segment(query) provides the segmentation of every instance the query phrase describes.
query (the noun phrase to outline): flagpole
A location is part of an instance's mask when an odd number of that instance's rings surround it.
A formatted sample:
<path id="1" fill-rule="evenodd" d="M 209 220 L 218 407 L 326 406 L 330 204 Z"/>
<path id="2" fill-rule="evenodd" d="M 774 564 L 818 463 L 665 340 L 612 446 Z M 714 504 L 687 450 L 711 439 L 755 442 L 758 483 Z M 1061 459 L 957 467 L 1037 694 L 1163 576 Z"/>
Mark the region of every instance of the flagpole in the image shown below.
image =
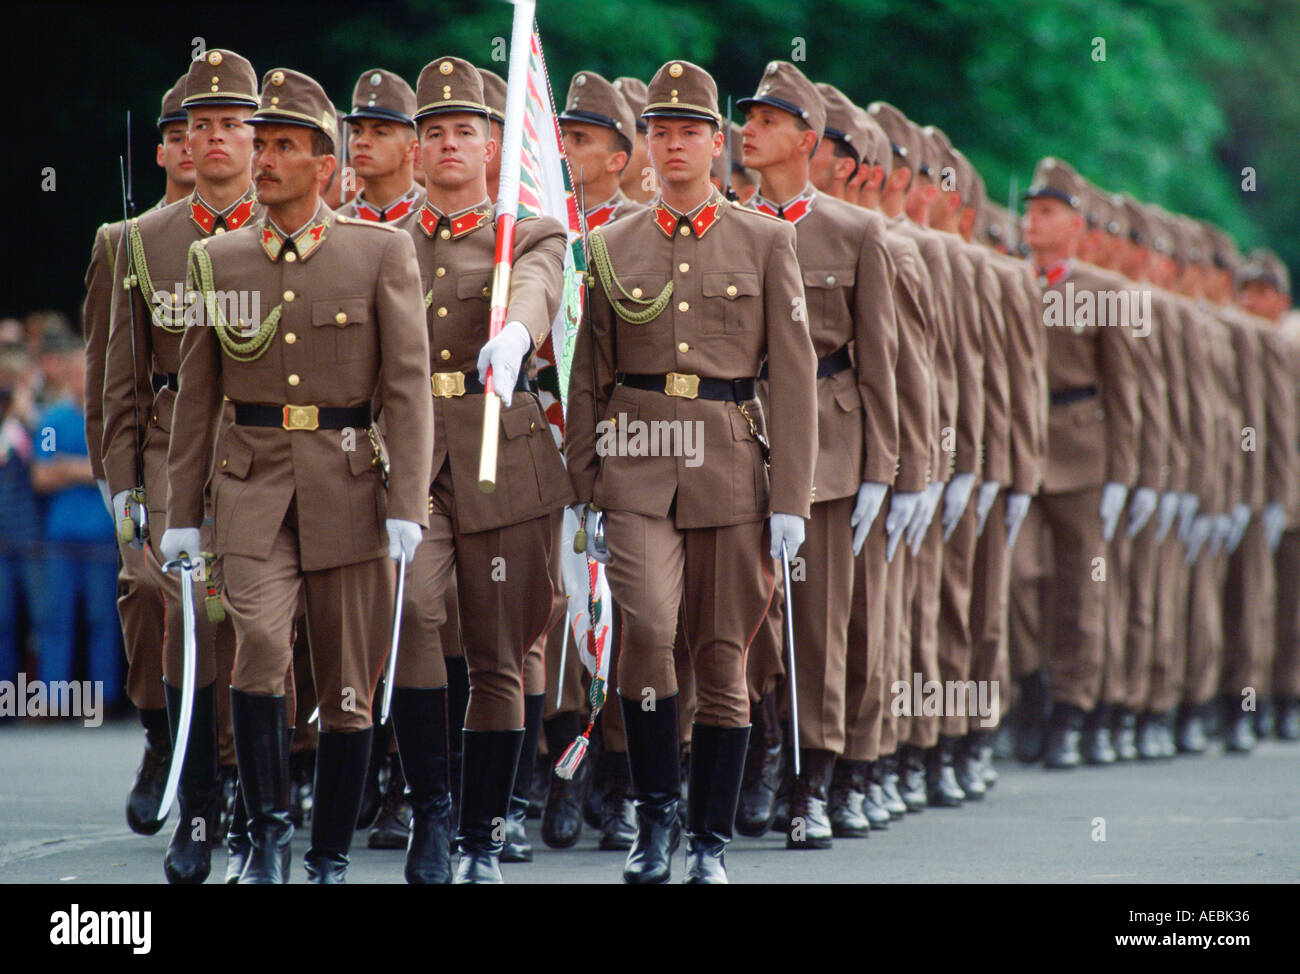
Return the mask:
<path id="1" fill-rule="evenodd" d="M 496 337 L 505 326 L 519 194 L 523 128 L 527 83 L 527 71 L 533 31 L 535 0 L 513 0 L 514 10 L 510 48 L 499 195 L 496 205 L 496 225 L 497 231 L 491 301 L 489 339 Z M 490 493 L 495 489 L 501 401 L 494 388 L 492 371 L 489 367 L 485 384 L 485 407 L 478 481 L 480 491 Z"/>

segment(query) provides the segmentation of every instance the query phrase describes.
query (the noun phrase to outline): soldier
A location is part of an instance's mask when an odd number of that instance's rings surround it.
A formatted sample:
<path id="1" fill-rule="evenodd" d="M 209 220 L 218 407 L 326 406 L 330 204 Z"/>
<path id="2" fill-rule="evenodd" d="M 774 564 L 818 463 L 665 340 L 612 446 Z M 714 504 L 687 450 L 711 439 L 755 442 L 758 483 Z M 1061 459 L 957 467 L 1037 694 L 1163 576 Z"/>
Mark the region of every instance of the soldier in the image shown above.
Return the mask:
<path id="1" fill-rule="evenodd" d="M 1045 758 L 1047 768 L 1072 768 L 1081 762 L 1080 739 L 1085 718 L 1096 706 L 1100 695 L 1105 633 L 1105 590 L 1095 578 L 1096 565 L 1116 527 L 1136 471 L 1136 442 L 1139 422 L 1135 368 L 1129 330 L 1084 317 L 1074 296 L 1079 291 L 1110 287 L 1112 282 L 1073 257 L 1084 225 L 1080 179 L 1067 163 L 1050 157 L 1039 162 L 1029 191 L 1024 233 L 1045 288 L 1040 320 L 1046 330 L 1050 410 L 1044 482 L 1039 504 L 1031 507 L 1020 545 L 1031 554 L 1047 533 L 1054 554 L 1049 587 L 1052 608 L 1050 629 L 1045 626 L 1032 571 L 1023 586 L 1015 575 L 1020 556 L 1013 555 L 1012 599 L 1022 603 L 1017 613 L 1024 626 L 1012 627 L 1012 639 L 1024 639 L 1046 651 L 1052 709 Z"/>
<path id="2" fill-rule="evenodd" d="M 748 205 L 796 226 L 796 247 L 811 308 L 809 323 L 818 357 L 817 378 L 819 447 L 804 562 L 804 581 L 792 594 L 800 720 L 801 771 L 793 781 L 786 848 L 830 848 L 833 832 L 827 809 L 833 768 L 846 743 L 845 697 L 849 620 L 854 584 L 854 550 L 860 550 L 893 485 L 899 457 L 898 396 L 895 375 L 900 352 L 893 298 L 896 269 L 887 249 L 884 218 L 821 193 L 809 181 L 809 163 L 826 126 L 826 109 L 815 86 L 790 62 L 772 61 L 761 78 L 755 95 L 737 103 L 748 117 L 743 130 L 746 165 L 761 173 L 760 187 Z M 866 836 L 870 825 L 858 815 L 841 832 L 846 836 Z M 878 557 L 868 584 L 884 585 L 884 559 Z M 853 652 L 880 651 L 878 645 L 854 646 Z"/>
<path id="3" fill-rule="evenodd" d="M 629 883 L 666 883 L 679 834 L 678 716 L 672 650 L 680 606 L 698 687 L 689 785 L 687 882 L 725 882 L 723 855 L 731 834 L 750 725 L 743 656 L 772 596 L 772 570 L 764 555 L 796 554 L 809 511 L 816 444 L 815 358 L 808 329 L 792 226 L 727 204 L 708 181 L 711 162 L 724 148 L 715 82 L 697 65 L 676 59 L 662 66 L 650 83 L 645 117 L 650 155 L 663 197 L 650 211 L 590 235 L 598 283 L 579 334 L 571 379 L 566 455 L 589 545 L 607 541 L 610 586 L 623 620 L 617 687 L 624 718 L 638 833 L 623 872 Z M 641 437 L 666 429 L 683 434 L 650 454 L 618 447 L 616 430 Z M 755 398 L 756 376 L 765 357 L 769 363 L 772 413 L 769 477 L 765 416 Z M 706 452 L 694 461 L 683 446 L 687 429 Z"/>
<path id="4" fill-rule="evenodd" d="M 415 108 L 415 94 L 401 77 L 382 69 L 372 69 L 362 73 L 354 87 L 352 111 L 341 119 L 347 126 L 348 159 L 357 176 L 364 180 L 365 188 L 355 198 L 338 209 L 341 214 L 374 222 L 395 223 L 422 207 L 425 190 L 413 181 L 412 167 L 418 144 L 411 114 Z"/>
<path id="5" fill-rule="evenodd" d="M 127 660 L 126 694 L 138 710 L 146 735 L 145 754 L 127 798 L 126 815 L 129 827 L 139 834 L 155 834 L 162 826 L 157 814 L 170 764 L 171 746 L 162 681 L 163 612 L 160 581 L 144 570 L 142 549 L 119 543 L 118 611 L 121 619 Z M 86 384 L 85 407 L 86 436 L 92 472 L 111 515 L 111 496 L 103 466 L 103 386 L 112 297 L 120 286 L 115 261 L 122 234 L 122 221 L 105 223 L 98 229 L 85 279 L 87 292 L 83 305 L 83 332 L 86 342 Z M 186 137 L 186 115 L 182 106 L 185 76 L 164 94 L 157 123 L 160 135 L 155 161 L 165 174 L 165 194 L 152 210 L 175 202 L 193 191 L 195 172 Z"/>
<path id="6" fill-rule="evenodd" d="M 1243 264 L 1238 274 L 1238 305 L 1269 323 L 1275 351 L 1285 369 L 1286 389 L 1270 393 L 1270 457 L 1276 442 L 1278 459 L 1271 464 L 1281 475 L 1286 486 L 1276 483 L 1271 498 L 1281 497 L 1284 508 L 1280 513 L 1265 514 L 1270 545 L 1275 552 L 1277 591 L 1276 648 L 1272 676 L 1273 729 L 1280 740 L 1300 741 L 1300 616 L 1296 615 L 1300 602 L 1300 533 L 1285 519 L 1295 508 L 1297 417 L 1297 380 L 1300 375 L 1300 344 L 1295 329 L 1283 323 L 1290 304 L 1289 275 L 1284 264 L 1271 251 L 1257 250 Z"/>
<path id="7" fill-rule="evenodd" d="M 459 58 L 443 57 L 425 66 L 417 83 L 417 128 L 429 199 L 404 225 L 415 242 L 425 299 L 435 430 L 429 493 L 430 522 L 420 554 L 410 567 L 403 621 L 407 651 L 399 655 L 393 718 L 414 812 L 406 875 L 410 882 L 446 881 L 448 810 L 445 725 L 447 678 L 438 636 L 445 617 L 444 586 L 455 571 L 470 692 L 464 721 L 457 882 L 500 882 L 501 825 L 507 818 L 524 729 L 523 657 L 550 617 L 552 596 L 548 567 L 551 515 L 573 496 L 544 415 L 534 394 L 517 388 L 528 355 L 547 338 L 561 298 L 565 229 L 551 218 L 521 220 L 516 229 L 508 323 L 496 339 L 487 338 L 495 240 L 484 171 L 498 147 L 491 139 L 482 81 L 476 69 Z M 477 488 L 483 405 L 479 396 L 490 363 L 503 404 L 498 488 L 488 495 Z"/>
<path id="8" fill-rule="evenodd" d="M 725 192 L 728 190 L 728 173 L 730 173 L 730 192 L 733 198 L 742 203 L 747 203 L 757 190 L 760 177 L 757 172 L 744 166 L 743 161 L 743 143 L 742 126 L 729 120 L 730 132 L 730 157 L 725 153 L 715 159 L 711 168 L 711 180 L 716 188 Z"/>
<path id="9" fill-rule="evenodd" d="M 637 132 L 628 163 L 623 172 L 621 188 L 628 198 L 638 203 L 649 203 L 658 193 L 649 159 L 646 135 L 646 122 L 642 115 L 648 96 L 646 83 L 637 78 L 624 76 L 614 80 L 613 85 L 626 100 L 633 113 Z"/>
<path id="10" fill-rule="evenodd" d="M 168 559 L 199 549 L 205 481 L 212 470 L 213 538 L 225 572 L 224 606 L 233 620 L 237 642 L 231 692 L 235 739 L 251 849 L 240 883 L 285 883 L 289 872 L 289 778 L 285 687 L 298 605 L 303 601 L 320 714 L 308 878 L 313 883 L 344 882 L 372 737 L 371 701 L 391 626 L 394 574 L 383 556 L 412 558 L 427 516 L 426 486 L 433 425 L 426 391 L 427 339 L 420 323 L 418 271 L 409 237 L 379 225 L 334 214 L 318 197 L 334 163 L 335 112 L 318 83 L 297 71 L 276 69 L 265 74 L 260 105 L 252 116 L 255 184 L 266 215 L 239 232 L 196 243 L 190 251 L 190 280 L 202 299 L 204 325 L 187 328 L 182 345 L 181 384 L 167 466 L 173 493 L 162 548 Z M 215 295 L 247 294 L 254 310 L 243 326 L 231 327 Z M 385 487 L 385 446 L 371 425 L 375 403 L 382 402 L 392 468 Z M 224 397 L 232 403 L 233 422 L 216 429 Z"/>
<path id="11" fill-rule="evenodd" d="M 837 835 L 860 833 L 862 817 L 871 828 L 885 828 L 892 817 L 884 805 L 882 788 L 873 779 L 884 711 L 889 702 L 884 674 L 897 668 L 900 632 L 897 622 L 906 610 L 907 547 L 900 544 L 936 468 L 937 432 L 935 421 L 933 369 L 935 329 L 931 279 L 915 240 L 897 230 L 900 217 L 885 222 L 885 245 L 895 266 L 893 293 L 899 343 L 897 381 L 899 424 L 899 456 L 887 517 L 867 534 L 856 554 L 846 685 L 846 734 L 843 760 L 837 761 L 832 783 L 828 816 Z M 869 210 L 879 210 L 880 190 L 893 164 L 888 137 L 872 117 L 827 83 L 816 85 L 827 112 L 826 136 L 813 155 L 811 180 L 823 193 L 848 199 Z"/>
<path id="12" fill-rule="evenodd" d="M 131 221 L 118 249 L 117 266 L 130 269 L 130 288 L 114 295 L 104 388 L 104 464 L 118 522 L 127 517 L 128 493 L 136 478 L 138 443 L 143 440 L 143 483 L 153 536 L 144 556 L 145 568 L 159 579 L 166 606 L 163 668 L 169 718 L 174 737 L 181 714 L 183 657 L 180 579 L 176 574 L 162 575 L 157 546 L 168 505 L 168 481 L 165 465 L 177 388 L 185 314 L 194 305 L 183 290 L 186 250 L 193 241 L 241 227 L 257 217 L 250 176 L 251 132 L 244 123 L 257 103 L 257 82 L 251 65 L 237 54 L 215 49 L 193 63 L 187 75 L 183 104 L 188 116 L 188 139 L 196 169 L 196 189 L 185 205 L 163 208 Z M 218 657 L 227 658 L 233 634 L 229 622 L 213 625 L 204 611 L 195 614 L 198 653 L 193 714 L 184 774 L 178 796 L 181 815 L 163 864 L 171 882 L 202 882 L 208 874 L 218 803 L 215 683 Z M 196 604 L 202 604 L 203 588 L 196 583 Z"/>

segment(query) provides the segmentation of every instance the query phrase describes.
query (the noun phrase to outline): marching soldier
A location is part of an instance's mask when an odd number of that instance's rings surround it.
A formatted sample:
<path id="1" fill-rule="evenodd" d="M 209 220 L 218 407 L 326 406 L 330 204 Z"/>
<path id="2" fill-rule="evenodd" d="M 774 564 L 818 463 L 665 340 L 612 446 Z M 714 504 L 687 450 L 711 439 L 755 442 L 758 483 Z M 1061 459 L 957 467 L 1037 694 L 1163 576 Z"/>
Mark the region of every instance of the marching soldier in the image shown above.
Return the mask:
<path id="1" fill-rule="evenodd" d="M 244 124 L 257 102 L 257 79 L 250 64 L 234 52 L 214 50 L 193 63 L 186 77 L 183 106 L 188 116 L 188 139 L 196 171 L 196 188 L 186 204 L 158 210 L 131 221 L 118 249 L 117 266 L 130 269 L 129 288 L 114 295 L 104 388 L 104 464 L 118 522 L 127 518 L 128 492 L 135 483 L 138 445 L 142 440 L 144 485 L 152 537 L 144 555 L 145 569 L 159 579 L 167 610 L 163 667 L 169 719 L 174 738 L 182 712 L 183 634 L 179 575 L 162 573 L 157 546 L 167 513 L 169 483 L 165 463 L 174 416 L 185 314 L 194 306 L 183 288 L 186 252 L 191 242 L 242 227 L 258 216 L 250 178 L 251 130 Z M 196 614 L 197 665 L 193 715 L 183 778 L 178 795 L 181 815 L 163 864 L 170 882 L 203 882 L 210 869 L 210 844 L 215 832 L 218 797 L 215 688 L 218 657 L 229 657 L 230 622 L 212 623 L 205 612 Z M 203 586 L 195 583 L 195 604 L 203 604 Z"/>
<path id="2" fill-rule="evenodd" d="M 1034 552 L 1047 532 L 1054 558 L 1048 587 L 1053 607 L 1050 631 L 1044 625 L 1033 573 L 1024 585 L 1013 574 L 1012 599 L 1023 604 L 1016 612 L 1023 624 L 1012 629 L 1012 638 L 1027 638 L 1046 653 L 1052 709 L 1045 758 L 1047 768 L 1071 768 L 1081 763 L 1080 740 L 1085 717 L 1097 706 L 1101 685 L 1105 632 L 1105 589 L 1094 578 L 1095 566 L 1118 523 L 1130 484 L 1135 480 L 1138 413 L 1136 372 L 1129 330 L 1082 318 L 1070 296 L 1079 291 L 1109 287 L 1111 280 L 1073 257 L 1083 228 L 1081 181 L 1067 163 L 1048 157 L 1039 163 L 1030 189 L 1023 233 L 1045 286 L 1041 320 L 1046 331 L 1050 403 L 1047 459 L 1040 501 L 1030 509 L 1018 551 Z M 1013 556 L 1013 573 L 1021 560 Z"/>
<path id="3" fill-rule="evenodd" d="M 626 100 L 635 119 L 636 132 L 630 157 L 621 179 L 621 189 L 628 198 L 639 203 L 649 203 L 658 193 L 649 159 L 646 132 L 646 121 L 641 115 L 647 103 L 648 92 L 646 83 L 637 78 L 625 76 L 614 80 L 613 85 Z"/>
<path id="4" fill-rule="evenodd" d="M 357 176 L 364 180 L 364 189 L 336 211 L 346 216 L 380 223 L 396 223 L 423 206 L 424 189 L 413 180 L 412 169 L 417 143 L 412 115 L 415 109 L 415 94 L 401 77 L 382 69 L 372 69 L 362 73 L 355 85 L 351 112 L 340 119 L 347 125 L 348 159 Z"/>
<path id="5" fill-rule="evenodd" d="M 552 593 L 548 568 L 551 514 L 572 500 L 571 490 L 538 398 L 521 386 L 527 356 L 547 338 L 561 298 L 565 229 L 552 219 L 524 219 L 516 227 L 508 323 L 497 338 L 487 338 L 495 242 L 484 170 L 498 148 L 491 138 L 482 80 L 475 68 L 459 58 L 444 57 L 427 64 L 418 79 L 416 121 L 429 199 L 404 225 L 416 246 L 426 310 L 435 438 L 428 492 L 429 528 L 409 574 L 403 618 L 405 652 L 400 654 L 394 698 L 394 722 L 414 813 L 406 873 L 409 882 L 446 882 L 449 802 L 446 762 L 446 669 L 437 635 L 445 617 L 444 589 L 452 572 L 456 572 L 463 645 L 469 672 L 470 695 L 464 721 L 457 882 L 501 882 L 499 863 L 503 842 L 499 827 L 507 818 L 524 729 L 523 665 L 526 652 L 551 617 Z M 499 488 L 488 495 L 477 488 L 483 409 L 481 394 L 489 364 L 502 399 Z"/>
<path id="6" fill-rule="evenodd" d="M 118 606 L 127 658 L 126 694 L 138 710 L 146 735 L 145 755 L 127 799 L 126 816 L 130 829 L 141 834 L 155 834 L 162 826 L 156 815 L 169 769 L 171 747 L 162 677 L 162 659 L 164 607 L 161 598 L 161 580 L 145 570 L 142 550 L 119 543 L 121 562 L 118 580 Z M 83 305 L 83 331 L 86 342 L 86 435 L 92 472 L 112 514 L 111 494 L 103 466 L 103 389 L 112 297 L 121 286 L 115 263 L 124 224 L 118 220 L 99 227 L 85 279 L 87 292 Z M 182 106 L 185 76 L 164 94 L 158 124 L 160 139 L 155 158 L 165 174 L 165 193 L 154 210 L 182 199 L 194 189 L 195 170 L 186 139 L 186 114 Z"/>
<path id="7" fill-rule="evenodd" d="M 710 163 L 724 148 L 716 85 L 705 70 L 679 59 L 661 66 L 648 87 L 647 142 L 663 197 L 650 211 L 594 232 L 590 241 L 599 284 L 592 287 L 590 311 L 579 333 L 571 379 L 566 452 L 589 548 L 608 547 L 610 589 L 622 615 L 622 643 L 617 684 L 626 732 L 638 832 L 623 873 L 629 883 L 666 883 L 679 834 L 678 716 L 672 650 L 681 606 L 697 685 L 689 787 L 687 882 L 725 882 L 723 854 L 731 835 L 750 725 L 743 656 L 772 596 L 772 558 L 798 551 L 809 512 L 817 436 L 815 367 L 791 225 L 729 205 L 709 183 Z M 689 465 L 681 436 L 654 455 L 618 448 L 616 431 L 629 430 L 633 433 L 690 428 L 706 453 Z M 772 397 L 770 467 L 766 417 L 755 398 L 756 376 L 766 358 Z"/>
<path id="8" fill-rule="evenodd" d="M 761 173 L 760 187 L 748 204 L 762 213 L 788 221 L 796 227 L 796 247 L 809 303 L 809 324 L 816 353 L 819 445 L 804 560 L 804 579 L 792 594 L 802 768 L 793 781 L 786 848 L 830 848 L 833 833 L 827 809 L 833 768 L 845 745 L 848 635 L 855 574 L 854 553 L 863 545 L 893 485 L 899 458 L 898 396 L 895 375 L 899 357 L 899 339 L 892 292 L 897 271 L 888 251 L 884 219 L 819 192 L 809 181 L 809 161 L 826 128 L 826 109 L 815 86 L 790 62 L 772 61 L 760 80 L 756 94 L 737 103 L 748 117 L 743 130 L 746 166 Z M 865 583 L 883 588 L 885 561 L 877 556 Z M 843 834 L 865 835 L 870 825 L 859 818 Z M 852 647 L 855 653 L 879 652 L 879 643 Z"/>
<path id="9" fill-rule="evenodd" d="M 427 338 L 421 326 L 418 271 L 409 237 L 376 224 L 333 214 L 318 196 L 334 165 L 335 112 L 318 83 L 295 70 L 276 69 L 265 74 L 259 108 L 252 116 L 255 183 L 265 215 L 238 232 L 198 241 L 190 250 L 190 282 L 201 297 L 204 325 L 186 328 L 168 469 L 172 491 L 162 550 L 168 559 L 199 550 L 204 488 L 210 470 L 216 553 L 224 567 L 224 605 L 237 633 L 231 693 L 236 748 L 251 849 L 240 883 L 280 883 L 288 880 L 290 824 L 285 685 L 299 603 L 304 603 L 320 717 L 308 875 L 312 883 L 344 882 L 372 737 L 371 702 L 390 632 L 394 578 L 384 555 L 412 557 L 427 519 L 426 494 L 432 427 L 426 384 Z M 392 465 L 385 489 L 385 446 L 371 425 L 376 403 L 382 403 Z M 229 324 L 235 309 L 218 301 L 218 294 L 249 295 L 252 313 Z M 234 422 L 216 427 L 227 398 Z"/>

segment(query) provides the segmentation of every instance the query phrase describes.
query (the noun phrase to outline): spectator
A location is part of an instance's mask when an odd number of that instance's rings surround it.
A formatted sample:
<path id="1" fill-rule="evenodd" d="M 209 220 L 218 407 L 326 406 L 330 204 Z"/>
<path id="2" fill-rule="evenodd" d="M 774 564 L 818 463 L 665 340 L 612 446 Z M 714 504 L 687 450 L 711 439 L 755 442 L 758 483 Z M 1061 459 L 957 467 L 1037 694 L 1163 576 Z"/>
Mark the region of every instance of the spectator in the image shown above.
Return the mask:
<path id="1" fill-rule="evenodd" d="M 31 430 L 33 410 L 32 385 L 36 366 L 23 344 L 0 345 L 0 508 L 6 513 L 0 520 L 0 680 L 14 680 L 24 664 L 27 626 L 34 625 L 40 582 L 39 544 L 42 515 L 39 499 L 31 484 L 31 467 L 34 451 Z"/>
<path id="2" fill-rule="evenodd" d="M 83 607 L 88 638 L 87 677 L 104 685 L 104 706 L 112 713 L 120 702 L 122 687 L 120 631 L 116 611 L 117 556 L 112 522 L 91 472 L 84 429 L 84 347 L 72 333 L 47 332 L 42 357 L 46 367 L 47 405 L 34 428 L 34 459 L 31 478 L 35 489 L 48 497 L 44 531 L 45 579 L 42 608 L 38 615 L 38 643 L 41 679 L 48 681 L 73 679 L 77 607 Z"/>

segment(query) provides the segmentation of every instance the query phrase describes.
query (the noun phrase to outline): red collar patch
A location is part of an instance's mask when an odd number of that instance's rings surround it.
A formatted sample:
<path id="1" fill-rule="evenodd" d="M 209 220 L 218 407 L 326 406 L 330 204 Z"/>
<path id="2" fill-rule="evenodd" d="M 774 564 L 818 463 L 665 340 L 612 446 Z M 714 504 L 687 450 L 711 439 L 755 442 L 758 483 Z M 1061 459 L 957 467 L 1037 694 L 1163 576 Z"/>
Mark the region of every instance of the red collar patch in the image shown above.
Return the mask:
<path id="1" fill-rule="evenodd" d="M 491 210 L 487 207 L 481 207 L 463 213 L 450 221 L 450 234 L 452 239 L 458 239 L 477 229 L 491 220 Z M 437 231 L 439 222 L 443 218 L 427 200 L 419 215 L 419 225 L 427 236 L 433 237 Z"/>
<path id="2" fill-rule="evenodd" d="M 245 224 L 253 212 L 254 200 L 250 197 L 239 204 L 229 213 L 225 220 L 227 227 L 232 230 L 237 229 Z"/>
<path id="3" fill-rule="evenodd" d="M 600 227 L 609 222 L 617 210 L 619 205 L 616 201 L 598 207 L 586 215 L 586 223 L 588 231 Z"/>
<path id="4" fill-rule="evenodd" d="M 722 202 L 715 199 L 700 207 L 695 216 L 689 222 L 697 236 L 701 237 L 717 222 L 723 206 Z M 676 228 L 679 218 L 673 211 L 661 202 L 652 210 L 655 223 L 668 237 L 672 236 Z"/>
<path id="5" fill-rule="evenodd" d="M 191 196 L 190 203 L 191 217 L 197 226 L 206 234 L 211 234 L 220 226 L 233 230 L 244 225 L 252 214 L 255 202 L 251 186 L 244 198 L 223 217 L 205 204 L 196 192 Z"/>
<path id="6" fill-rule="evenodd" d="M 1073 263 L 1071 259 L 1065 259 L 1056 262 L 1049 266 L 1038 270 L 1040 280 L 1046 287 L 1051 287 L 1061 282 L 1070 273 Z"/>
<path id="7" fill-rule="evenodd" d="M 215 225 L 216 215 L 201 202 L 197 196 L 192 197 L 190 205 L 191 217 L 194 221 L 205 234 L 211 234 Z"/>
<path id="8" fill-rule="evenodd" d="M 297 236 L 292 244 L 299 260 L 305 260 L 317 249 L 322 242 L 330 222 L 328 214 L 318 222 L 310 226 Z M 278 260 L 288 241 L 269 221 L 262 228 L 260 242 L 265 252 L 272 261 Z"/>
<path id="9" fill-rule="evenodd" d="M 372 205 L 359 196 L 353 201 L 357 214 L 360 219 L 372 222 L 389 223 L 397 221 L 411 212 L 417 199 L 417 195 L 414 190 L 406 196 L 393 203 L 386 209 L 381 209 Z"/>
<path id="10" fill-rule="evenodd" d="M 653 217 L 656 224 L 663 232 L 667 236 L 671 238 L 675 230 L 678 220 L 678 216 L 665 205 L 661 203 L 654 208 Z"/>
<path id="11" fill-rule="evenodd" d="M 796 225 L 810 211 L 813 200 L 813 196 L 804 196 L 797 199 L 787 206 L 780 208 L 775 206 L 765 199 L 755 199 L 754 208 L 760 213 L 786 220 Z"/>

